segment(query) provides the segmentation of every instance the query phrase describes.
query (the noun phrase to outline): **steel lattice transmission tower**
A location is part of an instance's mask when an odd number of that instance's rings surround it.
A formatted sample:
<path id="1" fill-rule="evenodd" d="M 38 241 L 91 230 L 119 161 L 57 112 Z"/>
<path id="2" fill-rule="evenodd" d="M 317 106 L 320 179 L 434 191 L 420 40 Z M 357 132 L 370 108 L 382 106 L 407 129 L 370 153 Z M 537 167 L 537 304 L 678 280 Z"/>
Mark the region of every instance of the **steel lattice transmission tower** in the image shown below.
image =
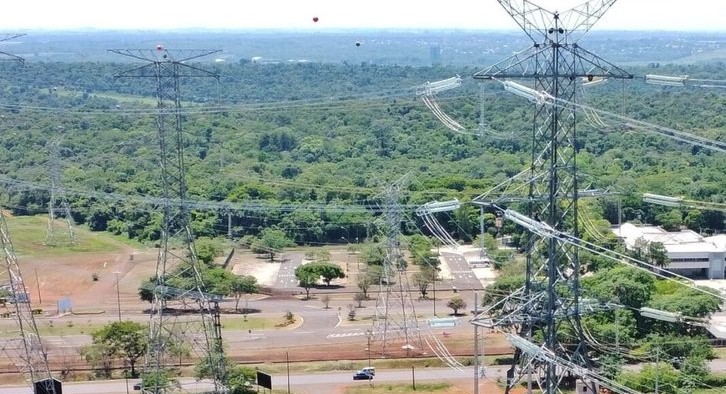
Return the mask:
<path id="1" fill-rule="evenodd" d="M 396 345 L 408 353 L 412 351 L 422 351 L 422 341 L 406 272 L 406 263 L 401 250 L 401 233 L 400 229 L 403 217 L 402 208 L 399 201 L 402 190 L 408 182 L 405 176 L 386 188 L 380 196 L 383 201 L 382 211 L 385 221 L 384 225 L 386 240 L 386 248 L 380 281 L 373 327 L 373 344 L 377 345 L 384 356 L 395 350 Z"/>
<path id="2" fill-rule="evenodd" d="M 216 304 L 204 290 L 201 265 L 194 246 L 194 237 L 190 224 L 190 208 L 188 202 L 185 168 L 183 117 L 181 107 L 180 78 L 210 77 L 218 79 L 218 75 L 187 63 L 194 60 L 220 51 L 217 50 L 184 50 L 170 51 L 160 45 L 154 50 L 113 49 L 109 51 L 147 63 L 142 66 L 120 73 L 116 77 L 150 78 L 156 82 L 158 139 L 159 147 L 158 163 L 161 174 L 161 209 L 163 213 L 155 278 L 156 282 L 151 290 L 153 294 L 152 308 L 150 314 L 149 345 L 145 360 L 144 373 L 156 377 L 150 381 L 158 387 L 145 387 L 155 393 L 167 391 L 163 384 L 156 382 L 160 376 L 166 376 L 166 366 L 170 364 L 170 351 L 181 342 L 190 342 L 207 366 L 214 382 L 215 393 L 225 392 L 227 377 L 226 365 L 219 328 Z M 165 316 L 168 301 L 190 299 L 196 302 L 200 312 L 196 317 Z M 175 289 L 167 285 L 172 268 L 183 265 L 186 277 L 192 281 L 194 289 L 190 290 Z M 174 248 L 175 242 L 183 245 Z"/>
<path id="3" fill-rule="evenodd" d="M 576 86 L 584 78 L 633 78 L 630 74 L 580 47 L 578 42 L 616 1 L 614 0 L 590 0 L 563 13 L 549 11 L 526 0 L 497 0 L 532 41 L 532 46 L 487 69 L 474 74 L 475 79 L 504 81 L 506 89 L 534 101 L 531 164 L 527 178 L 527 193 L 528 215 L 556 229 L 578 237 L 578 178 L 576 162 L 577 139 L 576 128 Z M 537 336 L 543 338 L 542 349 L 585 368 L 590 366 L 580 320 L 580 268 L 577 246 L 552 238 L 539 238 L 531 234 L 527 243 L 525 285 L 520 298 L 510 300 L 515 306 L 510 306 L 512 316 L 497 321 L 505 321 L 524 338 L 531 340 Z M 518 347 L 515 352 L 513 364 L 508 373 L 508 392 L 525 375 L 529 376 L 530 386 L 534 375 L 541 390 L 547 393 L 557 393 L 566 373 L 554 363 L 543 363 Z M 514 78 L 533 79 L 534 89 L 517 89 L 518 84 L 506 80 Z M 566 331 L 571 335 L 564 344 L 560 340 Z M 487 201 L 478 201 L 486 206 Z"/>
<path id="4" fill-rule="evenodd" d="M 52 378 L 47 359 L 47 352 L 41 340 L 33 315 L 29 296 L 26 289 L 10 237 L 6 222 L 4 218 L 5 214 L 0 206 L 0 241 L 3 251 L 6 270 L 8 277 L 2 283 L 11 289 L 15 314 L 15 318 L 21 337 L 15 340 L 9 340 L 3 345 L 3 349 L 14 362 L 21 372 L 30 378 L 36 393 L 56 393 L 56 386 L 60 387 L 59 382 Z"/>
<path id="5" fill-rule="evenodd" d="M 51 245 L 56 245 L 55 229 L 56 225 L 55 221 L 59 210 L 64 216 L 67 228 L 68 242 L 73 246 L 77 241 L 73 227 L 74 225 L 69 205 L 65 195 L 65 190 L 62 183 L 61 178 L 60 147 L 60 139 L 53 139 L 48 142 L 50 182 L 49 214 L 47 232 L 46 244 Z M 57 206 L 59 201 L 61 206 Z"/>
<path id="6" fill-rule="evenodd" d="M 52 378 L 47 359 L 47 352 L 41 340 L 33 314 L 29 296 L 24 283 L 5 218 L 4 210 L 0 206 L 0 239 L 7 276 L 1 283 L 10 289 L 15 311 L 15 320 L 20 333 L 20 338 L 3 343 L 2 349 L 15 362 L 21 373 L 29 377 L 35 394 L 55 394 L 62 390 L 60 382 Z M 23 63 L 24 59 L 20 57 L 0 51 L 0 60 L 11 60 Z M 21 36 L 24 34 L 10 34 L 0 38 L 1 43 Z"/>

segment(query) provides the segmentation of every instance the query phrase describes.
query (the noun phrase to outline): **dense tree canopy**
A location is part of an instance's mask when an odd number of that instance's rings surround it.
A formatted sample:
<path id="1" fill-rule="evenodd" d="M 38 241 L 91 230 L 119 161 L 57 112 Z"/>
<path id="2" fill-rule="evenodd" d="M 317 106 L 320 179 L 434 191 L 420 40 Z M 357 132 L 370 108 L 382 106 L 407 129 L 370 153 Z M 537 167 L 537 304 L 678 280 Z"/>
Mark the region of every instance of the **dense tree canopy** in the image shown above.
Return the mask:
<path id="1" fill-rule="evenodd" d="M 445 67 L 353 66 L 342 64 L 241 64 L 215 65 L 222 78 L 222 110 L 209 111 L 209 98 L 217 96 L 215 83 L 201 79 L 184 82 L 184 143 L 190 201 L 205 201 L 192 209 L 193 230 L 197 236 L 257 235 L 274 226 L 297 244 L 335 243 L 369 239 L 378 232 L 377 207 L 381 187 L 408 172 L 415 176 L 401 202 L 413 205 L 456 197 L 465 202 L 526 168 L 530 153 L 528 103 L 502 93 L 497 84 L 483 84 L 483 96 L 477 87 L 464 83 L 458 96 L 440 104 L 452 117 L 467 125 L 487 124 L 478 135 L 453 133 L 437 123 L 426 107 L 409 96 L 384 95 L 454 74 L 467 75 L 471 70 Z M 2 189 L 15 215 L 45 213 L 51 195 L 47 187 L 50 162 L 47 141 L 60 138 L 60 173 L 76 223 L 146 241 L 158 239 L 160 215 L 152 210 L 147 198 L 160 195 L 159 171 L 152 83 L 110 78 L 125 65 L 106 63 L 32 63 L 23 68 L 8 63 L 6 77 L 0 80 L 0 98 L 14 106 L 3 115 L 5 131 L 0 138 L 0 171 L 9 187 Z M 622 220 L 647 222 L 673 228 L 685 224 L 706 232 L 724 231 L 724 213 L 654 206 L 641 202 L 641 193 L 650 192 L 712 202 L 725 202 L 724 162 L 719 154 L 641 131 L 622 131 L 615 125 L 596 128 L 581 119 L 578 138 L 578 165 L 592 188 L 610 188 L 620 192 Z M 691 132 L 707 138 L 723 139 L 724 118 L 721 97 L 711 91 L 667 89 L 634 83 L 624 93 L 609 84 L 587 96 L 594 107 L 616 112 L 624 108 L 630 117 Z M 470 242 L 479 231 L 478 211 L 465 203 L 462 209 L 437 219 L 456 238 Z M 616 201 L 603 199 L 587 210 L 589 219 L 600 228 L 618 221 Z M 720 78 L 726 71 L 714 64 L 684 67 L 671 66 L 659 71 Z M 492 212 L 485 212 L 485 231 L 496 234 L 519 232 L 511 223 L 496 231 Z M 417 234 L 423 223 L 408 211 L 404 233 Z M 238 110 L 245 103 L 258 103 L 256 109 Z M 256 246 L 279 249 L 264 242 Z M 324 98 L 326 105 L 313 105 Z"/>

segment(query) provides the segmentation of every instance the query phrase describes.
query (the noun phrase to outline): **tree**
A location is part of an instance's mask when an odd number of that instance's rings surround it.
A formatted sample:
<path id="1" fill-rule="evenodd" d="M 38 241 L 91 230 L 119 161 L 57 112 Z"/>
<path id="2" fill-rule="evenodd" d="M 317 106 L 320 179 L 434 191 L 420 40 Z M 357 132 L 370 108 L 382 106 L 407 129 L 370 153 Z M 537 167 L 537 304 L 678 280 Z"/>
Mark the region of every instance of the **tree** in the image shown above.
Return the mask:
<path id="1" fill-rule="evenodd" d="M 311 269 L 315 270 L 323 279 L 327 286 L 329 286 L 332 280 L 338 278 L 345 278 L 345 274 L 341 267 L 336 264 L 332 263 L 314 263 L 312 264 L 308 264 L 313 266 Z"/>
<path id="2" fill-rule="evenodd" d="M 454 313 L 453 313 L 455 316 L 458 315 L 458 310 L 463 309 L 465 309 L 467 306 L 466 302 L 460 297 L 453 297 L 448 301 L 447 306 L 452 309 L 453 309 Z"/>
<path id="3" fill-rule="evenodd" d="M 646 258 L 648 263 L 657 267 L 661 268 L 666 267 L 669 263 L 669 259 L 667 255 L 667 251 L 664 246 L 661 242 L 649 242 L 647 249 Z"/>
<path id="4" fill-rule="evenodd" d="M 414 284 L 419 290 L 422 298 L 424 299 L 428 299 L 427 295 L 428 293 L 428 287 L 436 280 L 438 275 L 435 269 L 430 267 L 423 267 L 420 271 L 413 273 L 412 280 Z"/>
<path id="5" fill-rule="evenodd" d="M 87 346 L 82 347 L 80 352 L 88 364 L 94 367 L 94 374 L 99 377 L 105 379 L 110 379 L 112 375 L 114 357 L 113 356 L 113 350 L 107 347 L 97 346 L 92 344 Z"/>
<path id="6" fill-rule="evenodd" d="M 196 253 L 198 260 L 206 264 L 211 264 L 215 257 L 219 256 L 223 249 L 220 242 L 216 240 L 206 237 L 200 237 L 195 240 Z"/>
<path id="7" fill-rule="evenodd" d="M 605 354 L 601 356 L 599 362 L 604 376 L 610 379 L 615 379 L 620 373 L 624 364 L 624 359 L 622 355 L 615 352 L 616 353 Z"/>
<path id="8" fill-rule="evenodd" d="M 366 300 L 367 298 L 367 297 L 364 293 L 360 292 L 354 294 L 354 300 L 357 301 L 359 309 L 360 308 L 362 307 L 362 302 Z"/>
<path id="9" fill-rule="evenodd" d="M 718 291 L 714 289 L 699 286 L 699 290 L 694 289 L 683 286 L 681 284 L 669 281 L 659 281 L 656 286 L 656 292 L 652 297 L 648 305 L 650 307 L 671 312 L 677 312 L 689 317 L 702 318 L 708 318 L 714 313 L 720 310 L 720 302 Z M 682 327 L 687 331 L 693 327 L 681 323 Z"/>
<path id="10" fill-rule="evenodd" d="M 496 240 L 493 235 L 489 233 L 485 233 L 482 238 L 482 234 L 478 234 L 474 242 L 475 246 L 481 246 L 482 244 L 488 253 L 492 253 L 498 249 L 498 244 L 497 246 Z M 490 213 L 485 213 L 485 217 L 489 216 L 492 217 L 496 217 Z"/>
<path id="11" fill-rule="evenodd" d="M 371 285 L 375 283 L 373 276 L 368 270 L 366 272 L 358 274 L 357 279 L 357 285 L 365 299 L 368 299 L 368 291 Z"/>
<path id="12" fill-rule="evenodd" d="M 251 394 L 256 392 L 253 385 L 256 379 L 256 369 L 248 367 L 233 366 L 228 371 L 228 382 L 230 391 L 229 394 Z"/>
<path id="13" fill-rule="evenodd" d="M 482 300 L 482 306 L 492 306 L 496 304 L 504 298 L 518 289 L 524 286 L 525 282 L 525 275 L 507 276 L 502 275 L 486 287 Z"/>
<path id="14" fill-rule="evenodd" d="M 313 285 L 321 276 L 328 287 L 331 281 L 336 278 L 345 278 L 345 274 L 340 266 L 336 264 L 323 262 L 324 263 L 310 263 L 299 266 L 296 270 L 296 276 L 300 281 L 301 277 L 297 275 L 299 270 L 303 274 L 300 275 L 311 276 L 311 278 L 305 278 L 310 279 L 314 278 Z"/>
<path id="15" fill-rule="evenodd" d="M 385 252 L 384 247 L 381 243 L 366 243 L 361 246 L 360 261 L 364 263 L 369 266 L 373 265 L 382 266 L 385 256 Z"/>
<path id="16" fill-rule="evenodd" d="M 428 266 L 433 267 L 438 267 L 439 263 L 438 257 L 434 255 L 431 250 L 433 246 L 430 239 L 427 237 L 419 234 L 415 234 L 407 238 L 408 244 L 408 249 L 414 264 L 424 267 Z"/>
<path id="17" fill-rule="evenodd" d="M 233 280 L 230 285 L 230 292 L 235 298 L 235 311 L 240 311 L 238 306 L 241 296 L 245 294 L 250 294 L 257 293 L 259 290 L 256 277 L 249 275 L 242 275 Z"/>
<path id="18" fill-rule="evenodd" d="M 301 287 L 305 290 L 306 294 L 306 299 L 310 299 L 309 293 L 310 289 L 315 286 L 320 275 L 309 267 L 312 264 L 305 264 L 297 267 L 295 271 L 295 276 L 298 280 L 300 288 Z"/>
<path id="19" fill-rule="evenodd" d="M 121 322 L 113 322 L 92 333 L 92 345 L 96 347 L 102 354 L 106 354 L 113 357 L 118 357 L 123 359 L 125 364 L 129 365 L 131 369 L 131 375 L 136 378 L 137 374 L 135 368 L 138 359 L 145 354 L 148 342 L 146 328 L 139 323 L 130 321 L 123 321 Z"/>
<path id="20" fill-rule="evenodd" d="M 633 242 L 633 247 L 629 253 L 634 259 L 638 260 L 643 261 L 647 252 L 648 243 L 643 237 L 639 237 Z"/>
<path id="21" fill-rule="evenodd" d="M 598 300 L 615 302 L 635 309 L 639 309 L 647 304 L 655 290 L 655 280 L 652 274 L 636 268 L 624 266 L 616 266 L 615 268 L 599 271 L 590 276 L 582 277 L 582 287 L 584 291 L 598 299 Z"/>
<path id="22" fill-rule="evenodd" d="M 680 226 L 683 222 L 683 217 L 681 211 L 677 209 L 672 209 L 657 215 L 656 214 L 656 219 L 666 231 L 674 231 L 678 230 Z"/>
<path id="23" fill-rule="evenodd" d="M 676 394 L 675 388 L 678 388 L 678 373 L 669 365 L 663 362 L 647 364 L 638 372 L 622 372 L 620 376 L 619 381 L 629 387 L 636 389 L 640 392 L 645 392 L 650 393 L 655 392 L 656 380 L 660 389 L 659 393 L 668 394 Z"/>
<path id="24" fill-rule="evenodd" d="M 679 387 L 683 389 L 683 392 L 694 392 L 694 390 L 702 386 L 702 382 L 704 382 L 708 376 L 710 372 L 709 368 L 705 359 L 701 357 L 686 357 L 683 361 L 679 363 L 678 367 L 680 370 L 679 377 Z"/>
<path id="25" fill-rule="evenodd" d="M 173 370 L 166 369 L 164 370 L 156 370 L 142 374 L 142 384 L 145 391 L 146 392 L 156 393 L 169 392 L 171 387 L 179 387 L 180 385 L 178 381 L 172 377 Z"/>
<path id="26" fill-rule="evenodd" d="M 292 241 L 288 239 L 284 231 L 274 228 L 265 228 L 261 233 L 259 238 L 252 244 L 252 250 L 256 253 L 266 253 L 270 256 L 270 261 L 274 261 L 274 256 L 283 248 L 294 245 Z"/>

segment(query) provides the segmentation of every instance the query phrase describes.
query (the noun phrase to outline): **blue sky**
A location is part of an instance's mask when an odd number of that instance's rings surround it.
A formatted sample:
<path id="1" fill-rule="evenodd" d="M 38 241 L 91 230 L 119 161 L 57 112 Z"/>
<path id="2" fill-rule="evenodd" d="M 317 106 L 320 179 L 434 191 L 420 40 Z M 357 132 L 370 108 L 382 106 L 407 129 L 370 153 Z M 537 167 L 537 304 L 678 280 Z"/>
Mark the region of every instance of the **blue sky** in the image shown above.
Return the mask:
<path id="1" fill-rule="evenodd" d="M 117 0 L 112 2 L 103 0 L 21 0 L 3 4 L 0 22 L 3 32 L 44 29 L 61 30 L 75 30 L 88 28 L 105 29 L 152 29 L 171 30 L 185 28 L 246 29 L 270 28 L 319 31 L 350 28 L 411 28 L 518 29 L 516 25 L 496 0 L 449 0 L 440 2 L 400 0 L 243 0 L 239 1 L 227 0 Z M 618 0 L 594 28 L 602 30 L 690 30 L 726 31 L 726 0 Z M 549 10 L 563 11 L 584 2 L 584 0 L 532 0 L 537 4 Z M 312 22 L 317 15 L 319 22 Z"/>

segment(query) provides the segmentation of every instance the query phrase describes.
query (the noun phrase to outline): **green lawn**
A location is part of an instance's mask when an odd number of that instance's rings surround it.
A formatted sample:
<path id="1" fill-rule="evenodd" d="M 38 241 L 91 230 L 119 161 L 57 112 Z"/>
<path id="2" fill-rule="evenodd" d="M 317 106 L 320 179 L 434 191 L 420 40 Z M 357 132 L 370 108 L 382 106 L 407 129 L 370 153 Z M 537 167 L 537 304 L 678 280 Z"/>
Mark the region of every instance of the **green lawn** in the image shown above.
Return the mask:
<path id="1" fill-rule="evenodd" d="M 83 321 L 82 319 L 59 318 L 51 321 L 46 320 L 38 321 L 37 326 L 39 333 L 42 337 L 49 336 L 89 335 L 103 327 L 106 323 L 100 322 L 91 323 L 90 320 Z M 223 317 L 223 331 L 258 330 L 282 329 L 282 326 L 278 326 L 283 320 L 282 314 L 275 316 L 248 317 L 246 322 L 242 316 L 229 319 Z M 0 319 L 0 337 L 13 337 L 18 335 L 18 331 L 15 329 L 13 320 L 9 318 Z"/>
<path id="2" fill-rule="evenodd" d="M 380 384 L 366 385 L 346 388 L 345 393 L 348 394 L 382 394 L 386 393 L 393 394 L 418 393 L 440 393 L 447 392 L 452 385 L 443 381 L 438 383 L 417 383 L 414 388 L 412 384 Z"/>
<path id="3" fill-rule="evenodd" d="M 5 218 L 15 252 L 17 256 L 33 256 L 66 255 L 89 252 L 111 252 L 119 250 L 124 245 L 139 247 L 143 245 L 121 236 L 115 236 L 106 232 L 91 232 L 83 226 L 74 226 L 73 230 L 78 242 L 74 245 L 71 244 L 66 222 L 61 219 L 55 221 L 55 245 L 47 245 L 47 228 L 48 220 L 47 216 L 22 216 Z"/>

